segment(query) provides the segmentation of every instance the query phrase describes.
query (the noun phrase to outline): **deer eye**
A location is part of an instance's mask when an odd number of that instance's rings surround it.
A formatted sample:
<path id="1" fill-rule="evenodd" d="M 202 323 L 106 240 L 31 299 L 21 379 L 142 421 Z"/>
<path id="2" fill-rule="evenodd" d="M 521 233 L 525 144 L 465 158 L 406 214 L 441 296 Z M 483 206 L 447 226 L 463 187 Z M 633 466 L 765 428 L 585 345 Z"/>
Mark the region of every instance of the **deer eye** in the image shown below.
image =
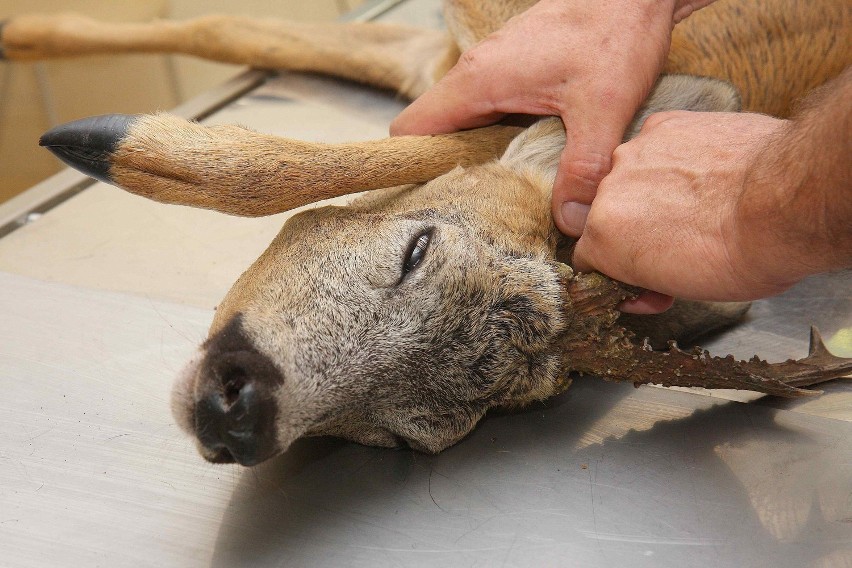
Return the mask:
<path id="1" fill-rule="evenodd" d="M 408 246 L 403 264 L 403 277 L 415 269 L 420 264 L 424 257 L 429 245 L 433 230 L 429 229 L 418 234 L 414 237 Z"/>

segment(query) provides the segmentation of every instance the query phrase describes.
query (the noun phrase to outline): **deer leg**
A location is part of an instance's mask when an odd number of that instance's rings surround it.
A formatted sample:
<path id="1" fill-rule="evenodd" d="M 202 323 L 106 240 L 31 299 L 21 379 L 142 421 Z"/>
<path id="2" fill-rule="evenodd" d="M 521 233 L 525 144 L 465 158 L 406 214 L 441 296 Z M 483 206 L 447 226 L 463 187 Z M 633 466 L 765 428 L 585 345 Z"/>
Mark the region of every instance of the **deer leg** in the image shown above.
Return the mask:
<path id="1" fill-rule="evenodd" d="M 638 385 L 652 383 L 667 386 L 677 386 L 750 390 L 783 397 L 797 397 L 817 394 L 820 392 L 802 388 L 850 375 L 852 371 L 852 358 L 836 357 L 827 350 L 816 328 L 811 329 L 810 355 L 802 359 L 770 364 L 755 357 L 748 361 L 738 361 L 731 357 L 714 357 L 700 348 L 689 351 L 680 350 L 672 341 L 667 351 L 654 351 L 646 341 L 640 345 L 617 323 L 619 315 L 615 306 L 633 294 L 629 289 L 599 274 L 574 274 L 569 267 L 561 268 L 566 292 L 565 310 L 572 324 L 561 339 L 566 369 L 594 375 L 613 381 L 628 381 Z"/>
<path id="2" fill-rule="evenodd" d="M 257 133 L 241 127 L 229 125 L 207 127 L 169 115 L 107 115 L 84 119 L 62 125 L 45 134 L 40 142 L 65 162 L 91 176 L 156 201 L 211 209 L 234 215 L 249 216 L 269 215 L 332 197 L 368 190 L 428 181 L 459 165 L 466 166 L 487 161 L 499 156 L 520 129 L 511 127 L 497 126 L 438 136 L 405 136 L 367 142 L 339 144 L 310 143 Z"/>
<path id="3" fill-rule="evenodd" d="M 180 53 L 217 61 L 263 68 L 318 72 L 394 90 L 413 98 L 425 90 L 453 64 L 459 53 L 446 33 L 399 25 L 367 22 L 339 23 L 300 23 L 271 19 L 256 19 L 233 16 L 209 16 L 183 21 L 160 20 L 146 23 L 105 23 L 75 14 L 17 16 L 3 23 L 0 29 L 0 57 L 15 61 L 30 61 L 51 58 L 114 53 Z"/>
<path id="4" fill-rule="evenodd" d="M 449 29 L 462 51 L 465 51 L 504 25 L 506 21 L 526 10 L 535 4 L 536 0 L 503 0 L 499 2 L 483 2 L 479 0 L 444 0 L 444 18 Z"/>

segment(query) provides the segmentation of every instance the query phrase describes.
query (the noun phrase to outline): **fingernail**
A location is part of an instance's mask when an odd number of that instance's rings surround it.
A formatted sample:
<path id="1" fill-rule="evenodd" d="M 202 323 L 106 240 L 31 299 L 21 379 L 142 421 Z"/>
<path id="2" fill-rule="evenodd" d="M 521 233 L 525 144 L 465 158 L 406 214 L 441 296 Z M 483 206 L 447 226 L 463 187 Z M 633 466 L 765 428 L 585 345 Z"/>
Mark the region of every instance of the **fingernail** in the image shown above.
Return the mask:
<path id="1" fill-rule="evenodd" d="M 674 297 L 649 290 L 644 290 L 637 298 L 623 301 L 617 308 L 623 312 L 644 315 L 661 313 L 667 311 L 674 304 Z"/>
<path id="2" fill-rule="evenodd" d="M 561 205 L 562 226 L 569 236 L 578 237 L 582 234 L 590 208 L 591 206 L 577 202 L 566 202 Z"/>

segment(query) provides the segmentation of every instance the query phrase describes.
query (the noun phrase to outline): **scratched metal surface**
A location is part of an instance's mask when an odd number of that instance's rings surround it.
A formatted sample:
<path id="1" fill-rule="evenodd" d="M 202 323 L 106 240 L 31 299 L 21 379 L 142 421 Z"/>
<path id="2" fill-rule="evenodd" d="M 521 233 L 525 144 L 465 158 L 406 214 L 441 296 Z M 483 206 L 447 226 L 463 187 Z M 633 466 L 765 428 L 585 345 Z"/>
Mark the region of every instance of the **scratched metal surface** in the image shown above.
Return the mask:
<path id="1" fill-rule="evenodd" d="M 169 382 L 209 325 L 210 311 L 135 297 L 81 289 L 0 272 L 0 388 L 0 565 L 14 567 L 73 566 L 262 566 L 737 566 L 808 567 L 849 566 L 852 552 L 852 423 L 680 392 L 584 379 L 558 398 L 520 413 L 490 416 L 462 443 L 436 456 L 371 448 L 331 439 L 300 440 L 287 454 L 251 470 L 205 464 L 174 425 L 168 410 Z"/>
<path id="2" fill-rule="evenodd" d="M 368 448 L 332 439 L 303 440 L 281 457 L 252 470 L 205 464 L 172 422 L 167 404 L 171 380 L 206 332 L 213 306 L 233 277 L 211 272 L 205 246 L 239 270 L 271 236 L 282 219 L 241 222 L 237 230 L 201 212 L 192 224 L 98 184 L 45 216 L 44 220 L 0 240 L 1 266 L 19 274 L 0 274 L 0 566 L 217 566 L 749 566 L 821 568 L 852 565 L 852 389 L 848 382 L 828 385 L 825 397 L 793 404 L 769 398 L 747 405 L 689 392 L 608 384 L 588 378 L 562 396 L 521 413 L 489 416 L 464 442 L 436 456 Z M 213 116 L 211 122 L 238 122 L 263 131 L 306 139 L 339 140 L 379 137 L 403 103 L 390 96 L 325 78 L 281 75 Z M 750 356 L 756 351 L 775 361 L 806 353 L 808 325 L 817 323 L 835 350 L 850 349 L 852 324 L 852 273 L 810 279 L 781 297 L 758 302 L 743 324 L 703 343 L 714 352 Z M 414 23 L 435 23 L 437 1 L 409 1 L 384 17 Z M 157 290 L 172 270 L 200 273 L 199 279 Z M 128 229 L 137 216 L 163 240 L 153 251 L 145 232 Z M 94 237 L 78 236 L 78 251 L 57 253 L 56 239 L 68 242 L 88 226 Z M 197 244 L 171 265 L 164 259 L 175 241 Z M 109 220 L 80 220 L 81 214 L 109 201 Z M 259 241 L 243 253 L 226 244 L 236 238 Z M 19 275 L 33 273 L 54 283 Z M 143 237 L 149 246 L 132 249 Z"/>
<path id="3" fill-rule="evenodd" d="M 809 329 L 811 325 L 817 326 L 830 350 L 837 355 L 852 357 L 852 270 L 838 273 L 811 277 L 780 296 L 755 302 L 744 321 L 714 338 L 700 343 L 716 354 L 732 354 L 741 358 L 748 358 L 755 354 L 774 362 L 807 356 Z M 759 399 L 758 404 L 852 422 L 852 380 L 836 382 L 822 386 L 824 393 L 821 397 L 792 400 L 769 397 Z M 734 391 L 717 391 L 716 395 L 738 400 L 756 400 L 758 395 Z"/>

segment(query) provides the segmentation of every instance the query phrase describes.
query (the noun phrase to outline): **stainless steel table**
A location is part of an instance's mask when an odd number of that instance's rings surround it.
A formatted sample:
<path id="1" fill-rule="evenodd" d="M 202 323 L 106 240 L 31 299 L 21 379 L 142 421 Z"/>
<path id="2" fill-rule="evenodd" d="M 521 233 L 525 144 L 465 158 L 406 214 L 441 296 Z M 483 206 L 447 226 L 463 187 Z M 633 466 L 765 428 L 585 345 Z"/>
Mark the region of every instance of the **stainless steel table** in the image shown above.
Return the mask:
<path id="1" fill-rule="evenodd" d="M 678 566 L 834 567 L 852 565 L 852 386 L 846 381 L 827 385 L 825 396 L 796 404 L 769 398 L 743 404 L 741 393 L 704 393 L 580 380 L 562 396 L 519 413 L 490 415 L 464 442 L 436 456 L 369 448 L 333 439 L 301 440 L 285 455 L 253 469 L 205 464 L 175 425 L 167 408 L 171 379 L 204 336 L 216 302 L 238 274 L 270 240 L 286 215 L 252 221 L 149 203 L 99 184 L 84 188 L 76 174 L 66 172 L 0 211 L 13 221 L 34 210 L 30 222 L 0 238 L 0 564 L 4 566 Z M 251 73 L 193 105 L 212 122 L 239 122 L 260 130 L 307 139 L 335 140 L 381 137 L 402 103 L 390 95 L 327 78 Z M 745 323 L 705 343 L 714 352 L 749 356 L 756 351 L 774 361 L 806 353 L 808 324 L 819 324 L 834 351 L 852 352 L 852 276 L 846 273 L 810 279 L 781 297 L 758 302 Z M 402 2 L 381 17 L 437 25 L 436 1 Z"/>

